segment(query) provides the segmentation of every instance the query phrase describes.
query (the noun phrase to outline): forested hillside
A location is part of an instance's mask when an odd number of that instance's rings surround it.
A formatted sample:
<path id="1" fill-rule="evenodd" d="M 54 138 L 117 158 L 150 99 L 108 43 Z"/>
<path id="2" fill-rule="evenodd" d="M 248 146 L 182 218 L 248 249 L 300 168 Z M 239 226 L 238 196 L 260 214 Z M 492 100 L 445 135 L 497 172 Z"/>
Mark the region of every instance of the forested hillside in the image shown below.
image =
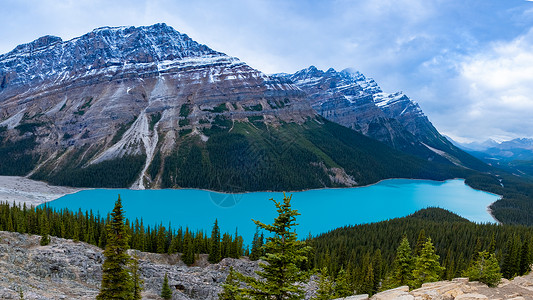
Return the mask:
<path id="1" fill-rule="evenodd" d="M 429 208 L 417 212 L 407 217 L 380 222 L 339 228 L 309 240 L 309 244 L 314 248 L 313 266 L 320 269 L 326 267 L 329 274 L 335 277 L 342 270 L 348 274 L 348 280 L 358 292 L 374 293 L 385 284 L 392 271 L 397 250 L 403 237 L 407 238 L 415 256 L 419 254 L 427 238 L 431 238 L 437 253 L 440 257 L 439 262 L 445 269 L 439 274 L 442 279 L 461 277 L 480 251 L 494 253 L 500 264 L 503 276 L 509 278 L 529 271 L 528 265 L 533 261 L 533 232 L 530 227 L 516 225 L 476 224 L 440 208 Z M 369 280 L 370 273 L 374 284 L 369 286 L 365 283 Z"/>

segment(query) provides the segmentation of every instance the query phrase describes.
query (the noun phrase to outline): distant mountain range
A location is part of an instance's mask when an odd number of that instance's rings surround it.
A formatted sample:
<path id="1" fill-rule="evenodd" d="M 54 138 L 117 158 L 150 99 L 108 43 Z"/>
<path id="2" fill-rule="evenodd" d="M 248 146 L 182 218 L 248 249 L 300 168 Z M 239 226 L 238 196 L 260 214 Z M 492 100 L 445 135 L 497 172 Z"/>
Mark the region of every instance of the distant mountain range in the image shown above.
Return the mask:
<path id="1" fill-rule="evenodd" d="M 324 72 L 313 67 L 291 74 L 266 75 L 237 59 L 198 43 L 163 23 L 144 27 L 104 27 L 68 41 L 52 36 L 42 37 L 0 56 L 0 174 L 23 175 L 61 185 L 107 187 L 158 188 L 190 187 L 239 192 L 250 190 L 289 190 L 338 186 L 355 186 L 393 177 L 440 179 L 462 176 L 472 170 L 486 170 L 488 166 L 455 147 L 434 128 L 417 104 L 402 93 L 385 94 L 372 79 L 350 70 Z"/>
<path id="2" fill-rule="evenodd" d="M 518 138 L 512 140 L 500 142 L 499 143 L 491 139 L 481 142 L 463 143 L 459 143 L 450 139 L 454 144 L 463 149 L 482 159 L 493 160 L 501 160 L 505 161 L 518 160 L 533 160 L 533 139 L 529 138 Z"/>
<path id="3" fill-rule="evenodd" d="M 529 138 L 519 138 L 508 141 L 498 142 L 490 139 L 483 142 L 459 143 L 448 138 L 453 144 L 490 165 L 500 168 L 517 176 L 526 177 L 533 179 L 533 139 Z"/>

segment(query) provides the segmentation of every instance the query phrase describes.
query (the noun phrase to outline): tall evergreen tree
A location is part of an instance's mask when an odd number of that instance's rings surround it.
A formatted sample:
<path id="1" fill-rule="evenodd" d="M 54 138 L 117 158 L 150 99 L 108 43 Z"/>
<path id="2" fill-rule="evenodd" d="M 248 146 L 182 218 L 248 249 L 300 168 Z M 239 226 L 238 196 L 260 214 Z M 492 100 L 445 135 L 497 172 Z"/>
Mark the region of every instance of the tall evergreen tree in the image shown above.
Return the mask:
<path id="1" fill-rule="evenodd" d="M 393 263 L 393 268 L 392 275 L 390 280 L 391 288 L 401 286 L 408 285 L 412 278 L 413 262 L 412 252 L 407 237 L 404 236 L 400 243 L 400 245 L 398 246 L 395 259 Z"/>
<path id="2" fill-rule="evenodd" d="M 373 267 L 371 261 L 366 267 L 364 271 L 365 274 L 359 290 L 357 292 L 359 293 L 372 295 L 374 294 L 376 290 L 375 291 L 374 280 L 375 282 L 374 276 L 374 272 Z M 349 295 L 343 296 L 341 297 L 345 297 L 351 295 L 350 293 Z"/>
<path id="3" fill-rule="evenodd" d="M 142 293 L 143 287 L 143 281 L 140 277 L 140 272 L 139 263 L 137 255 L 134 255 L 133 259 L 131 261 L 131 267 L 132 287 L 133 291 L 132 292 L 132 299 L 135 300 L 141 300 L 142 298 L 141 291 Z"/>
<path id="4" fill-rule="evenodd" d="M 183 249 L 182 261 L 189 266 L 195 263 L 195 256 L 193 239 L 192 235 L 188 229 L 187 227 L 184 237 L 184 244 Z"/>
<path id="5" fill-rule="evenodd" d="M 232 266 L 230 269 L 228 276 L 226 278 L 225 283 L 221 286 L 223 287 L 223 291 L 217 296 L 219 296 L 219 300 L 239 300 L 244 299 L 242 295 L 242 290 L 240 286 L 240 283 L 238 279 L 238 276 Z"/>
<path id="6" fill-rule="evenodd" d="M 333 298 L 335 293 L 333 282 L 329 277 L 327 273 L 327 269 L 325 266 L 321 271 L 319 277 L 318 288 L 313 298 L 310 299 L 315 300 L 328 300 Z"/>
<path id="7" fill-rule="evenodd" d="M 435 249 L 431 240 L 431 238 L 428 238 L 419 256 L 415 260 L 415 264 L 413 272 L 412 271 L 413 277 L 410 286 L 415 287 L 420 287 L 422 283 L 438 281 L 440 279 L 440 275 L 444 269 L 439 262 L 439 256 L 435 253 Z"/>
<path id="8" fill-rule="evenodd" d="M 338 273 L 335 280 L 334 290 L 334 294 L 336 298 L 342 298 L 353 295 L 353 290 L 350 285 L 348 281 L 348 274 L 344 269 L 342 266 Z"/>
<path id="9" fill-rule="evenodd" d="M 169 286 L 168 281 L 168 275 L 169 274 L 165 273 L 161 291 L 161 297 L 164 299 L 171 299 L 172 297 L 172 291 Z"/>
<path id="10" fill-rule="evenodd" d="M 248 286 L 244 289 L 244 293 L 252 297 L 252 299 L 274 299 L 279 300 L 288 299 L 292 300 L 303 299 L 304 295 L 303 289 L 296 283 L 305 281 L 308 277 L 307 273 L 302 271 L 299 267 L 307 258 L 306 254 L 310 251 L 310 247 L 306 246 L 304 242 L 298 240 L 297 235 L 292 229 L 296 225 L 296 216 L 300 215 L 297 211 L 292 209 L 290 203 L 292 196 L 284 196 L 283 202 L 279 202 L 273 199 L 269 199 L 274 202 L 277 209 L 278 215 L 275 219 L 273 224 L 268 225 L 258 221 L 254 221 L 257 226 L 271 233 L 264 245 L 266 263 L 259 263 L 262 270 L 255 272 L 259 275 L 260 279 L 240 275 L 240 278 L 245 281 Z"/>
<path id="11" fill-rule="evenodd" d="M 416 244 L 414 250 L 414 256 L 419 256 L 427 240 L 426 236 L 425 235 L 425 230 L 423 229 L 421 229 L 418 236 Z"/>
<path id="12" fill-rule="evenodd" d="M 477 256 L 477 260 L 473 262 L 467 270 L 466 269 L 465 275 L 472 281 L 479 281 L 485 283 L 491 287 L 497 286 L 500 281 L 502 276 L 499 265 L 494 253 L 490 254 L 486 251 L 482 251 Z"/>
<path id="13" fill-rule="evenodd" d="M 529 252 L 529 241 L 526 239 L 522 244 L 521 249 L 520 260 L 519 275 L 523 275 L 527 273 L 531 270 L 531 264 Z"/>
<path id="14" fill-rule="evenodd" d="M 220 234 L 220 230 L 218 225 L 218 221 L 216 218 L 214 223 L 211 235 L 211 243 L 209 252 L 208 261 L 211 263 L 217 263 L 221 261 L 221 253 Z"/>
<path id="15" fill-rule="evenodd" d="M 260 236 L 259 231 L 259 230 L 257 227 L 253 238 L 251 251 L 250 255 L 250 259 L 256 261 L 254 260 L 258 260 L 262 255 L 262 251 L 263 237 L 262 233 Z"/>
<path id="16" fill-rule="evenodd" d="M 515 276 L 519 275 L 520 269 L 520 253 L 521 247 L 519 238 L 514 234 L 507 242 L 503 259 L 502 269 L 503 277 L 509 279 Z"/>
<path id="17" fill-rule="evenodd" d="M 383 275 L 384 270 L 383 261 L 380 249 L 377 249 L 374 254 L 372 258 L 372 262 L 374 279 L 374 286 L 373 291 L 375 292 L 379 290 L 384 274 Z"/>
<path id="18" fill-rule="evenodd" d="M 122 209 L 120 194 L 112 213 L 112 217 L 107 229 L 107 244 L 104 253 L 105 260 L 102 266 L 103 271 L 101 288 L 99 293 L 96 298 L 98 300 L 121 299 L 131 299 L 131 278 L 128 267 L 131 259 L 127 253 L 129 236 L 128 236 L 124 221 L 124 213 Z"/>
<path id="19" fill-rule="evenodd" d="M 41 226 L 41 235 L 40 244 L 41 246 L 45 246 L 49 244 L 50 242 L 50 235 L 49 237 L 50 231 L 50 224 L 48 219 L 46 216 L 46 212 L 42 214 L 41 221 L 42 225 Z"/>

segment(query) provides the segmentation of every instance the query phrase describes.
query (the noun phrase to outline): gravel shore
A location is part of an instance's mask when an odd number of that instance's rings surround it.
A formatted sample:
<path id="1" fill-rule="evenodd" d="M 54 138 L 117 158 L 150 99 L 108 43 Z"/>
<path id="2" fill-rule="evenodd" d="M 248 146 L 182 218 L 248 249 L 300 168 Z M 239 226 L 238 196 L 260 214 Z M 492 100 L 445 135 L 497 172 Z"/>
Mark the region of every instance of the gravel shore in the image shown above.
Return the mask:
<path id="1" fill-rule="evenodd" d="M 83 190 L 78 188 L 63 187 L 57 186 L 51 186 L 43 182 L 28 179 L 24 177 L 12 176 L 0 176 L 0 202 L 5 202 L 23 204 L 36 206 L 43 203 L 54 200 L 68 194 L 74 193 Z"/>

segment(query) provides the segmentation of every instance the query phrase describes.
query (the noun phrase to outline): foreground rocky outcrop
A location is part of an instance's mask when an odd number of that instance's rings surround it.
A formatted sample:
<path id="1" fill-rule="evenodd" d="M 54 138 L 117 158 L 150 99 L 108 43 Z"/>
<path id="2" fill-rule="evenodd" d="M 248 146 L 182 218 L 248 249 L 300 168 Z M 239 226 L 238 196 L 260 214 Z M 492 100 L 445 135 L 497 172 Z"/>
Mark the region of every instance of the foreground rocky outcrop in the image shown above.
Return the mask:
<path id="1" fill-rule="evenodd" d="M 84 243 L 53 237 L 49 246 L 39 246 L 40 237 L 23 234 L 0 231 L 0 299 L 19 299 L 19 290 L 23 291 L 25 299 L 94 299 L 98 293 L 102 274 L 101 265 L 104 258 L 100 248 Z M 258 267 L 257 262 L 246 259 L 225 259 L 217 264 L 209 264 L 205 255 L 200 257 L 195 267 L 186 267 L 177 255 L 155 254 L 135 251 L 139 258 L 141 275 L 144 285 L 143 299 L 158 299 L 164 275 L 168 274 L 174 300 L 216 299 L 231 266 L 243 274 L 252 275 Z M 478 282 L 470 282 L 465 278 L 457 278 L 451 281 L 443 281 L 424 284 L 421 288 L 409 291 L 408 287 L 401 287 L 379 293 L 371 297 L 372 300 L 390 300 L 394 299 L 411 300 L 483 300 L 487 299 L 514 300 L 533 299 L 533 274 L 508 280 L 504 279 L 495 289 Z M 310 284 L 305 285 L 306 299 L 309 299 L 317 288 L 316 281 L 312 280 Z M 349 300 L 367 300 L 369 295 L 356 295 L 342 299 Z"/>
<path id="2" fill-rule="evenodd" d="M 19 299 L 19 290 L 22 289 L 25 299 L 94 299 L 98 293 L 102 275 L 101 266 L 104 258 L 101 250 L 97 247 L 80 242 L 76 243 L 72 241 L 53 237 L 50 246 L 39 246 L 40 237 L 8 232 L 0 232 L 0 299 Z M 143 299 L 158 299 L 164 275 L 168 272 L 169 282 L 174 291 L 172 299 L 217 299 L 218 294 L 231 266 L 240 272 L 250 275 L 257 267 L 257 263 L 246 259 L 224 259 L 218 264 L 207 264 L 205 256 L 201 257 L 197 266 L 188 267 L 181 262 L 178 255 L 170 255 L 146 253 L 136 251 L 140 261 L 141 276 L 144 281 Z"/>
<path id="3" fill-rule="evenodd" d="M 423 284 L 421 288 L 409 291 L 409 287 L 404 286 L 378 293 L 370 298 L 372 300 L 391 300 L 395 299 L 400 300 L 490 300 L 516 300 L 533 299 L 533 275 L 529 274 L 525 276 L 517 277 L 512 280 L 503 279 L 501 283 L 495 288 L 490 288 L 485 284 L 478 282 L 469 282 L 468 278 L 456 278 L 451 281 L 442 281 Z M 369 299 L 367 295 L 357 295 L 345 298 L 340 298 L 346 300 L 364 300 Z"/>

